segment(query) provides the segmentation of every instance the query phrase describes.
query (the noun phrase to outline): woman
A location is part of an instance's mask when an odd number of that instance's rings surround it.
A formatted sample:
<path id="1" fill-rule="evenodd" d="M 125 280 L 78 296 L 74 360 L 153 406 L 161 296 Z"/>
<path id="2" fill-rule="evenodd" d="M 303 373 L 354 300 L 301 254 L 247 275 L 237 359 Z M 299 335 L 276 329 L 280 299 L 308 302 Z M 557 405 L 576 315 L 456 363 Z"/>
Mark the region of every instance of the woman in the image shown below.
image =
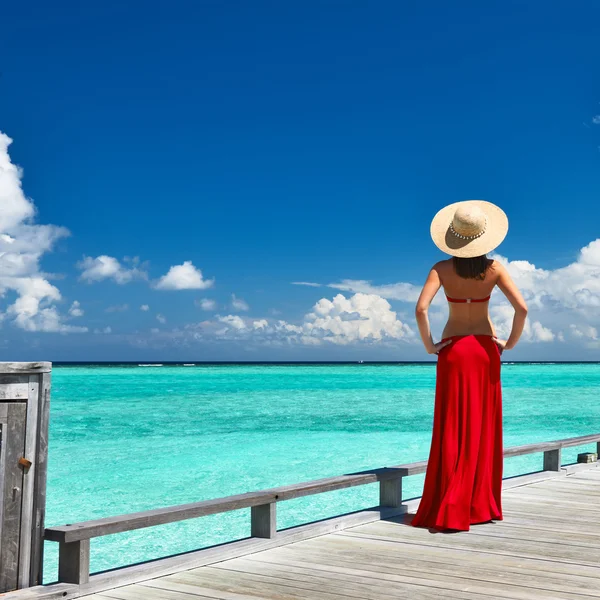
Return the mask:
<path id="1" fill-rule="evenodd" d="M 501 495 L 503 467 L 502 421 L 502 404 L 500 374 L 500 355 L 515 346 L 524 328 L 528 307 L 504 266 L 485 255 L 500 244 L 508 231 L 508 218 L 499 207 L 484 201 L 472 200 L 451 204 L 438 212 L 431 225 L 431 233 L 434 243 L 453 258 L 439 262 L 431 269 L 417 303 L 416 316 L 420 334 L 428 353 L 438 355 L 432 441 L 422 497 L 411 525 L 439 530 L 469 530 L 471 524 L 502 519 Z M 498 339 L 488 312 L 490 293 L 497 286 L 515 309 L 511 332 L 507 340 Z M 439 343 L 433 343 L 428 317 L 428 307 L 441 286 L 444 290 L 449 304 L 449 317 Z"/>

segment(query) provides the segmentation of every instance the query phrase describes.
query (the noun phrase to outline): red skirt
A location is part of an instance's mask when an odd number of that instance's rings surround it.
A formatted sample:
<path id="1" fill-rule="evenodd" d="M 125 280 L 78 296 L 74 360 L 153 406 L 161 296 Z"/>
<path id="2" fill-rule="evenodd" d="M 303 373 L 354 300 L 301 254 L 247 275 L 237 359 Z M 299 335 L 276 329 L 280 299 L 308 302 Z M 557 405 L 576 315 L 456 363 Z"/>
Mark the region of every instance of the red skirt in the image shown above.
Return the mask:
<path id="1" fill-rule="evenodd" d="M 443 529 L 469 530 L 471 524 L 502 519 L 501 495 L 503 470 L 502 403 L 500 375 L 500 351 L 491 336 L 485 335 L 452 336 L 452 343 L 442 349 L 438 355 L 432 440 L 422 496 L 417 512 L 410 524 L 417 527 Z"/>

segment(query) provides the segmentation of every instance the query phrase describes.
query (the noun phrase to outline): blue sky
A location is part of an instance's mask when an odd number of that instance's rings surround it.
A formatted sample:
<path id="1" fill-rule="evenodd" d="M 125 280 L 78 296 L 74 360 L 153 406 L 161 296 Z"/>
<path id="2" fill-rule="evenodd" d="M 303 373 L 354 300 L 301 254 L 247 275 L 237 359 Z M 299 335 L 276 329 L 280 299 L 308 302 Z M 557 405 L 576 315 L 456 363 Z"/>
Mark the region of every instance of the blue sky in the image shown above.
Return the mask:
<path id="1" fill-rule="evenodd" d="M 0 85 L 0 159 L 0 264 L 1 360 L 420 360 L 428 358 L 419 342 L 413 316 L 415 298 L 431 264 L 443 257 L 428 237 L 431 218 L 441 206 L 461 199 L 482 198 L 500 205 L 510 217 L 510 233 L 498 251 L 530 302 L 530 320 L 522 343 L 511 353 L 514 360 L 600 359 L 600 179 L 600 88 L 597 34 L 600 6 L 595 2 L 360 2 L 180 2 L 14 3 L 3 8 Z M 498 293 L 491 310 L 502 334 L 511 318 Z M 434 332 L 440 333 L 446 310 L 442 302 L 431 309 Z"/>

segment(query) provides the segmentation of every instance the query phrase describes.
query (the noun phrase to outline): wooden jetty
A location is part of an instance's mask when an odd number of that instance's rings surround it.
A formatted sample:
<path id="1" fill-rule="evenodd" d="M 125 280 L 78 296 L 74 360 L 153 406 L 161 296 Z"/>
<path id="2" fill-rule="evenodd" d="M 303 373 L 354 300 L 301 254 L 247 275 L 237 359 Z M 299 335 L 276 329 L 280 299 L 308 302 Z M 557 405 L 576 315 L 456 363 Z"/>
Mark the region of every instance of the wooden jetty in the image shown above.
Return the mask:
<path id="1" fill-rule="evenodd" d="M 533 599 L 558 600 L 600 598 L 600 468 L 595 455 L 580 457 L 594 461 L 562 465 L 561 449 L 594 443 L 600 451 L 600 434 L 507 448 L 504 457 L 543 452 L 543 470 L 503 480 L 504 520 L 472 526 L 470 532 L 440 533 L 409 526 L 420 499 L 402 499 L 402 478 L 426 471 L 426 462 L 412 463 L 184 505 L 45 529 L 45 539 L 59 543 L 59 583 L 6 593 L 2 600 L 25 600 L 87 597 L 91 600 L 174 600 L 215 599 L 228 600 L 285 599 L 332 600 L 400 598 L 414 600 L 447 598 L 457 600 Z M 90 540 L 103 536 L 242 508 L 250 508 L 250 537 L 205 549 L 89 575 Z M 283 530 L 276 529 L 276 504 L 289 499 L 378 482 L 380 506 Z"/>

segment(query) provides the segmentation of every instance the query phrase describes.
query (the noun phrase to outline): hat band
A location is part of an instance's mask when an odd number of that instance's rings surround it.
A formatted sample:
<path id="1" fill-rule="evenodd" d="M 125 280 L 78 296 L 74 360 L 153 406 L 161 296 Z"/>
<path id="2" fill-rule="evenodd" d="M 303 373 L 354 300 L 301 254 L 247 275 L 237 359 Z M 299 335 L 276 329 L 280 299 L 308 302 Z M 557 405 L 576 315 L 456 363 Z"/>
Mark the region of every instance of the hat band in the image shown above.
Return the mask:
<path id="1" fill-rule="evenodd" d="M 460 234 L 454 229 L 452 220 L 449 227 L 452 233 L 452 234 L 461 239 L 468 240 L 470 240 L 475 239 L 480 237 L 485 233 L 487 226 L 487 217 L 485 217 L 485 223 L 483 228 L 480 232 L 476 234 L 471 236 L 467 236 Z"/>

